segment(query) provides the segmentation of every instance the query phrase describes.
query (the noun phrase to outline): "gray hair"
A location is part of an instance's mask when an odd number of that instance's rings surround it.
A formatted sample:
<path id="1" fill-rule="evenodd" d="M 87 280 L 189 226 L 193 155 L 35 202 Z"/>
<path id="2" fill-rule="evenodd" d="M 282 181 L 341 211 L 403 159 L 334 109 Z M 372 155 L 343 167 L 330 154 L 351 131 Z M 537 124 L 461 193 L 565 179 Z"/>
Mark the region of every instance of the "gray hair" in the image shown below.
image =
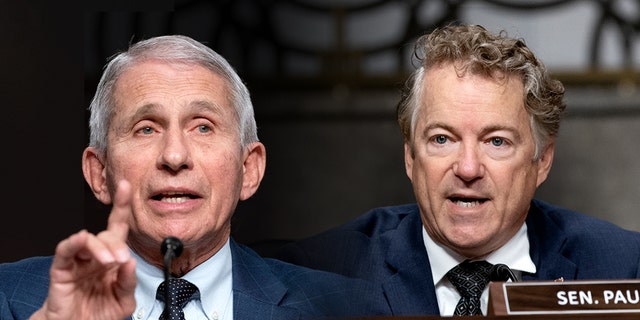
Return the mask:
<path id="1" fill-rule="evenodd" d="M 505 77 L 511 75 L 517 76 L 524 85 L 523 97 L 525 108 L 529 114 L 536 148 L 533 160 L 538 160 L 545 146 L 558 135 L 560 121 L 566 106 L 563 101 L 564 87 L 560 81 L 551 78 L 542 62 L 538 60 L 522 39 L 508 38 L 504 31 L 497 35 L 492 34 L 483 27 L 475 25 L 462 26 L 450 25 L 435 30 L 417 40 L 414 50 L 415 57 L 422 63 L 412 74 L 403 89 L 401 99 L 397 106 L 398 122 L 405 140 L 410 146 L 413 153 L 413 134 L 417 114 L 422 102 L 424 75 L 429 68 L 455 62 L 460 74 L 468 72 L 494 78 Z"/>
<path id="2" fill-rule="evenodd" d="M 239 133 L 241 146 L 244 147 L 251 143 L 258 141 L 256 124 L 253 108 L 248 89 L 230 64 L 222 56 L 203 44 L 188 37 L 179 35 L 170 35 L 152 38 L 138 42 L 130 46 L 128 50 L 114 55 L 105 68 L 89 108 L 90 112 L 89 126 L 90 132 L 90 140 L 89 145 L 96 148 L 102 156 L 106 152 L 108 141 L 108 130 L 114 113 L 115 105 L 114 90 L 115 84 L 123 72 L 135 64 L 150 60 L 160 60 L 169 63 L 178 63 L 198 65 L 203 67 L 222 77 L 228 85 L 230 90 L 230 100 L 234 108 L 238 120 L 237 127 Z"/>

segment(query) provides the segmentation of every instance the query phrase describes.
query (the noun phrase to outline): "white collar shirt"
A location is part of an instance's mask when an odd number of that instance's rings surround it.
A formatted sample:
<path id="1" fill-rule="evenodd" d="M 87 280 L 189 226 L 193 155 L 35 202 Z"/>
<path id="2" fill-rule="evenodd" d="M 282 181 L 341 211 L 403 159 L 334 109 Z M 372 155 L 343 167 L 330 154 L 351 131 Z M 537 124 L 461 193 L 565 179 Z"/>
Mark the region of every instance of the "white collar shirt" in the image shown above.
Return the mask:
<path id="1" fill-rule="evenodd" d="M 182 278 L 189 281 L 197 286 L 200 292 L 200 299 L 188 302 L 184 309 L 185 319 L 229 320 L 233 320 L 232 271 L 232 262 L 229 239 L 224 246 L 214 255 L 187 273 Z M 135 290 L 136 308 L 132 316 L 132 320 L 158 320 L 163 310 L 163 303 L 156 299 L 157 288 L 164 280 L 164 270 L 150 264 L 131 250 L 137 264 L 136 268 L 137 284 Z"/>
<path id="2" fill-rule="evenodd" d="M 465 260 L 466 258 L 443 246 L 433 241 L 426 231 L 423 226 L 422 231 L 425 248 L 428 254 L 439 307 L 440 316 L 452 316 L 456 306 L 460 298 L 460 294 L 446 277 L 447 272 L 452 268 Z M 482 259 L 494 264 L 502 263 L 508 266 L 512 269 L 517 278 L 521 279 L 522 272 L 535 273 L 536 267 L 529 254 L 529 242 L 527 234 L 527 227 L 524 223 L 519 231 L 507 243 L 497 250 Z M 488 285 L 483 292 L 481 299 L 481 310 L 485 316 L 487 312 L 488 296 Z"/>

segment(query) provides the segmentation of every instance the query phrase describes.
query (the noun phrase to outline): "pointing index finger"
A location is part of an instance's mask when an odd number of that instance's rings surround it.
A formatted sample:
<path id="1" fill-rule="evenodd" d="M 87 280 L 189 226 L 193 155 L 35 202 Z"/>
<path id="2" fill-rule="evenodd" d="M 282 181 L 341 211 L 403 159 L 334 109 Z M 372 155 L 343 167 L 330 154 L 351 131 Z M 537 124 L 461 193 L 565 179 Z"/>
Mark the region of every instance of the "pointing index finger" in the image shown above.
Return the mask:
<path id="1" fill-rule="evenodd" d="M 108 219 L 107 230 L 113 233 L 115 236 L 123 241 L 126 241 L 128 230 L 128 221 L 132 213 L 131 203 L 132 201 L 132 195 L 131 186 L 126 180 L 122 180 L 118 184 L 115 196 L 114 197 L 112 209 Z"/>

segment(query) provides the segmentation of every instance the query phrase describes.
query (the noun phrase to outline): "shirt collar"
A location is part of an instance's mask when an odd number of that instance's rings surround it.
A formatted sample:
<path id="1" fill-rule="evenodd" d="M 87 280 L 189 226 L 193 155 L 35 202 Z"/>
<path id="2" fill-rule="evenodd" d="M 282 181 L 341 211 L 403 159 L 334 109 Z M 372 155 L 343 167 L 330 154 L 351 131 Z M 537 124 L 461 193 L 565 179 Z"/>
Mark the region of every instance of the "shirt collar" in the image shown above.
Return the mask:
<path id="1" fill-rule="evenodd" d="M 221 249 L 214 255 L 187 273 L 182 278 L 191 282 L 197 286 L 200 291 L 201 303 L 204 313 L 209 315 L 212 310 L 225 310 L 228 301 L 231 297 L 232 287 L 232 266 L 230 245 L 228 240 Z M 137 281 L 135 292 L 136 303 L 140 306 L 147 306 L 145 313 L 149 314 L 156 301 L 156 292 L 158 287 L 164 280 L 164 271 L 156 266 L 150 264 L 132 250 L 130 250 L 137 263 L 136 271 Z"/>
<path id="2" fill-rule="evenodd" d="M 182 278 L 195 284 L 200 289 L 201 301 L 205 314 L 210 314 L 211 310 L 224 310 L 227 299 L 231 297 L 232 287 L 232 261 L 229 240 L 227 240 L 223 247 L 213 256 L 183 276 Z"/>
<path id="3" fill-rule="evenodd" d="M 536 267 L 531 258 L 529 252 L 529 242 L 527 234 L 527 227 L 524 223 L 519 230 L 507 243 L 497 250 L 486 257 L 484 259 L 493 264 L 502 263 L 508 266 L 513 270 L 532 273 L 536 273 Z M 449 270 L 466 259 L 466 258 L 456 253 L 448 248 L 437 243 L 430 237 L 423 226 L 422 231 L 424 244 L 429 258 L 432 274 L 434 284 L 439 283 L 445 276 Z"/>
<path id="4" fill-rule="evenodd" d="M 152 310 L 155 304 L 157 288 L 164 279 L 164 274 L 163 270 L 149 263 L 132 250 L 130 249 L 132 257 L 136 260 L 136 271 L 137 283 L 134 294 L 136 302 L 136 312 L 139 314 L 147 315 L 152 312 Z"/>
<path id="5" fill-rule="evenodd" d="M 521 272 L 535 273 L 537 269 L 531 258 L 529 241 L 527 234 L 527 228 L 526 224 L 523 224 L 519 231 L 507 243 L 485 258 L 489 262 L 493 264 L 501 263 L 507 265 L 510 269 Z"/>

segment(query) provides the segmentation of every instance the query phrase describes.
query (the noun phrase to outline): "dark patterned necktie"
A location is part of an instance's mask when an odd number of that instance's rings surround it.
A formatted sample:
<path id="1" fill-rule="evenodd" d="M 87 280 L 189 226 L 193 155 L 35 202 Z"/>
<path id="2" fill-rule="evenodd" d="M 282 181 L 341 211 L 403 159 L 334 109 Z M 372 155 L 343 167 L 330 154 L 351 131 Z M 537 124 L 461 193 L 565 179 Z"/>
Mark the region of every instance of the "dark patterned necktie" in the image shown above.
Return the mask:
<path id="1" fill-rule="evenodd" d="M 198 288 L 193 284 L 186 280 L 178 278 L 169 278 L 168 298 L 169 300 L 167 309 L 166 307 L 158 320 L 185 320 L 183 309 L 184 306 L 191 300 L 200 298 L 200 294 Z M 167 290 L 166 281 L 160 284 L 157 291 L 156 299 L 165 302 L 165 290 Z"/>
<path id="2" fill-rule="evenodd" d="M 466 260 L 450 270 L 447 274 L 448 278 L 461 295 L 461 298 L 456 307 L 454 315 L 481 315 L 480 302 L 480 298 L 484 289 L 488 283 L 492 265 L 485 261 L 473 261 Z"/>

